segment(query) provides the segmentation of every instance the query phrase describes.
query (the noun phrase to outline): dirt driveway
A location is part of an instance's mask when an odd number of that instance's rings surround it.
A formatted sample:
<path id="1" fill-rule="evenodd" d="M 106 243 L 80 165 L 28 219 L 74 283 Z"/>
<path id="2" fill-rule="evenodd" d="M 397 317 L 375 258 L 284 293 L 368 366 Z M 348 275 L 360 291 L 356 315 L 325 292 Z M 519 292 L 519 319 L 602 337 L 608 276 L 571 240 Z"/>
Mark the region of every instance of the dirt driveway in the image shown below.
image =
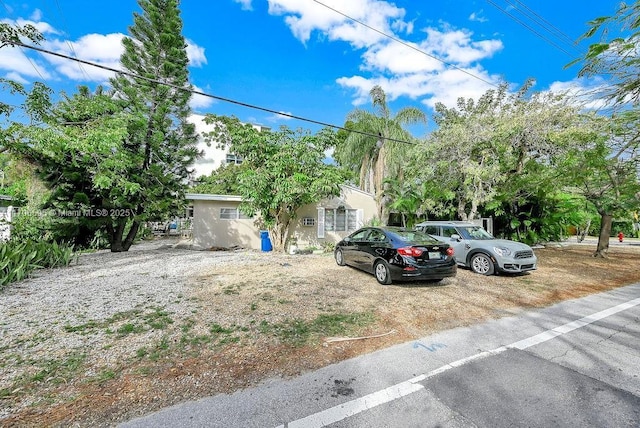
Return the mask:
<path id="1" fill-rule="evenodd" d="M 527 275 L 482 277 L 460 268 L 457 276 L 436 285 L 421 283 L 380 286 L 372 276 L 347 267 L 338 267 L 330 255 L 294 256 L 246 251 L 228 252 L 198 252 L 171 248 L 159 241 L 141 246 L 127 254 L 99 253 L 81 256 L 78 265 L 39 274 L 0 293 L 0 425 L 65 426 L 107 426 L 182 401 L 242 388 L 272 377 L 289 376 L 444 329 L 469 324 L 640 281 L 640 246 L 612 247 L 609 259 L 591 259 L 592 246 L 537 249 L 540 269 Z M 364 340 L 331 340 L 375 336 Z"/>

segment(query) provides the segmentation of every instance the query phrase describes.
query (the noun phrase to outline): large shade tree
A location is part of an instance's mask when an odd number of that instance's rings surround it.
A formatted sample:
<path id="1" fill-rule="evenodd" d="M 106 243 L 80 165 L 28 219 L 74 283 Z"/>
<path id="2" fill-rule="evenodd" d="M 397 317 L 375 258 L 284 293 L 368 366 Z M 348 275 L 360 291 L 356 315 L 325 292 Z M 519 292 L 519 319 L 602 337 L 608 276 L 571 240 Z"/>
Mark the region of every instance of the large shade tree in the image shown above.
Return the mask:
<path id="1" fill-rule="evenodd" d="M 578 119 L 579 109 L 567 98 L 561 95 L 531 92 L 533 82 L 529 81 L 514 93 L 508 93 L 506 83 L 494 89 L 489 90 L 477 100 L 460 98 L 456 107 L 436 106 L 435 122 L 440 126 L 425 142 L 417 146 L 410 157 L 412 165 L 408 170 L 415 174 L 415 179 L 426 187 L 424 202 L 425 210 L 438 214 L 454 213 L 460 220 L 472 220 L 478 217 L 480 210 L 491 204 L 500 199 L 507 203 L 498 210 L 514 218 L 537 192 L 542 183 L 549 180 L 552 173 L 551 162 L 556 155 L 561 152 L 562 135 L 570 132 Z"/>
<path id="2" fill-rule="evenodd" d="M 237 170 L 238 184 L 237 190 L 243 200 L 240 209 L 247 215 L 259 215 L 259 226 L 268 229 L 275 250 L 283 250 L 290 233 L 290 228 L 299 208 L 305 205 L 314 203 L 326 197 L 340 195 L 340 186 L 346 177 L 344 171 L 333 165 L 329 165 L 324 162 L 325 150 L 335 146 L 336 133 L 330 129 L 324 129 L 314 135 L 304 131 L 296 131 L 283 127 L 277 131 L 260 131 L 248 124 L 241 123 L 237 118 L 221 116 L 208 115 L 204 121 L 215 126 L 215 130 L 207 136 L 243 158 L 243 167 Z"/>
<path id="3" fill-rule="evenodd" d="M 608 246 L 613 214 L 626 206 L 632 210 L 637 209 L 640 205 L 640 195 L 633 192 L 638 182 L 638 167 L 640 151 L 640 55 L 640 0 L 630 3 L 621 3 L 614 14 L 597 18 L 590 22 L 590 29 L 583 35 L 584 39 L 599 37 L 598 41 L 592 44 L 584 57 L 574 62 L 583 64 L 578 76 L 604 76 L 607 82 L 602 88 L 602 94 L 617 112 L 612 119 L 611 129 L 605 142 L 594 141 L 585 151 L 577 153 L 589 174 L 585 179 L 584 185 L 591 183 L 585 195 L 598 203 L 598 210 L 601 215 L 601 229 L 596 255 L 603 255 Z"/>
<path id="4" fill-rule="evenodd" d="M 54 200 L 62 204 L 75 204 L 94 213 L 107 208 L 99 226 L 104 228 L 112 252 L 128 251 L 143 221 L 162 217 L 178 209 L 182 203 L 190 166 L 197 154 L 195 127 L 186 121 L 191 111 L 188 104 L 191 95 L 185 39 L 182 35 L 182 22 L 177 0 L 138 0 L 143 13 L 134 13 L 134 24 L 129 28 L 131 35 L 123 39 L 124 49 L 121 59 L 123 72 L 111 80 L 113 91 L 108 94 L 100 92 L 92 96 L 86 89 L 71 97 L 64 96 L 60 103 L 51 102 L 51 92 L 41 83 L 34 84 L 25 104 L 32 121 L 32 127 L 14 123 L 7 132 L 7 144 L 36 163 L 54 191 Z"/>
<path id="5" fill-rule="evenodd" d="M 359 187 L 363 190 L 374 194 L 378 208 L 378 217 L 384 225 L 388 220 L 390 199 L 385 196 L 386 178 L 402 179 L 402 168 L 404 157 L 408 150 L 408 144 L 391 140 L 398 140 L 410 143 L 414 140 L 410 132 L 403 128 L 407 125 L 426 123 L 426 114 L 418 108 L 408 107 L 401 109 L 394 115 L 388 105 L 385 92 L 380 86 L 376 85 L 371 89 L 370 94 L 374 112 L 358 109 L 349 113 L 347 119 L 348 128 L 360 132 L 352 132 L 336 147 L 335 156 L 338 163 L 348 168 L 356 169 L 359 179 Z"/>
<path id="6" fill-rule="evenodd" d="M 131 169 L 132 178 L 140 187 L 129 195 L 129 200 L 134 206 L 134 213 L 128 233 L 123 240 L 123 234 L 127 225 L 126 219 L 122 219 L 107 231 L 112 251 L 124 251 L 128 250 L 143 220 L 157 218 L 179 209 L 190 167 L 198 152 L 196 148 L 197 137 L 194 126 L 187 121 L 190 111 L 189 103 L 192 87 L 189 81 L 187 45 L 181 29 L 183 25 L 180 13 L 178 0 L 137 0 L 143 13 L 134 13 L 134 23 L 129 29 L 131 36 L 123 38 L 124 52 L 121 57 L 122 68 L 128 73 L 121 73 L 111 81 L 117 97 L 126 102 L 124 110 L 134 118 L 128 125 L 128 133 L 122 146 L 136 162 L 136 168 Z"/>

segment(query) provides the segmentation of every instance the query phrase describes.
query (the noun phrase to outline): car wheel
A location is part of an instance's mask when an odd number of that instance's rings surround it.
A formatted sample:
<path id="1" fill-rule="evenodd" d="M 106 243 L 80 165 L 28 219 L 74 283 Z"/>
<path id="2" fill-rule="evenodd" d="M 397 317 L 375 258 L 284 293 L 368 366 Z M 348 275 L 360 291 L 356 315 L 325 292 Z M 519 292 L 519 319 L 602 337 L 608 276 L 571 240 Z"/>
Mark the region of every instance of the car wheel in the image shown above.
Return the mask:
<path id="1" fill-rule="evenodd" d="M 390 271 L 388 265 L 383 261 L 377 261 L 374 266 L 374 273 L 377 280 L 380 284 L 387 285 L 392 283 Z"/>
<path id="2" fill-rule="evenodd" d="M 345 266 L 344 256 L 342 250 L 340 249 L 336 249 L 334 254 L 336 262 L 339 266 Z"/>
<path id="3" fill-rule="evenodd" d="M 494 265 L 490 257 L 482 253 L 478 253 L 472 257 L 470 265 L 472 271 L 479 274 L 486 275 L 493 275 L 495 270 Z"/>

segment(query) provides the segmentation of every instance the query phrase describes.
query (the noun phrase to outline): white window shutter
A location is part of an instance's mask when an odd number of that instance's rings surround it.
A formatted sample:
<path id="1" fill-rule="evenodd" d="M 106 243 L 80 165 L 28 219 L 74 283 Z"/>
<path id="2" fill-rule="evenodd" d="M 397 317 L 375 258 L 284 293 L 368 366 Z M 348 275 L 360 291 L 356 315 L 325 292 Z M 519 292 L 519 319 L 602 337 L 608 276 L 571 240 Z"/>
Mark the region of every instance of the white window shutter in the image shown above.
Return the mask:
<path id="1" fill-rule="evenodd" d="M 325 236 L 325 212 L 324 208 L 318 208 L 317 230 L 317 237 L 320 238 L 324 238 Z"/>
<path id="2" fill-rule="evenodd" d="M 362 209 L 358 209 L 356 213 L 356 228 L 358 229 L 364 226 L 364 210 Z"/>

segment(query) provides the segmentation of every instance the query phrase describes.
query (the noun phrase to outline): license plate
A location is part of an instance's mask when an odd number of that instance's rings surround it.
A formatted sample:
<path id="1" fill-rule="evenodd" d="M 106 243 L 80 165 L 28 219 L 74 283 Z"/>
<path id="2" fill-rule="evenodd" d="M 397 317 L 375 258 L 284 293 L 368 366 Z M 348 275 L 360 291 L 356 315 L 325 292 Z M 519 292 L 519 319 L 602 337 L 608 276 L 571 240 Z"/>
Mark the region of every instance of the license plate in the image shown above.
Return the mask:
<path id="1" fill-rule="evenodd" d="M 439 252 L 429 252 L 428 255 L 429 259 L 432 260 L 436 260 L 441 258 L 441 253 Z"/>

